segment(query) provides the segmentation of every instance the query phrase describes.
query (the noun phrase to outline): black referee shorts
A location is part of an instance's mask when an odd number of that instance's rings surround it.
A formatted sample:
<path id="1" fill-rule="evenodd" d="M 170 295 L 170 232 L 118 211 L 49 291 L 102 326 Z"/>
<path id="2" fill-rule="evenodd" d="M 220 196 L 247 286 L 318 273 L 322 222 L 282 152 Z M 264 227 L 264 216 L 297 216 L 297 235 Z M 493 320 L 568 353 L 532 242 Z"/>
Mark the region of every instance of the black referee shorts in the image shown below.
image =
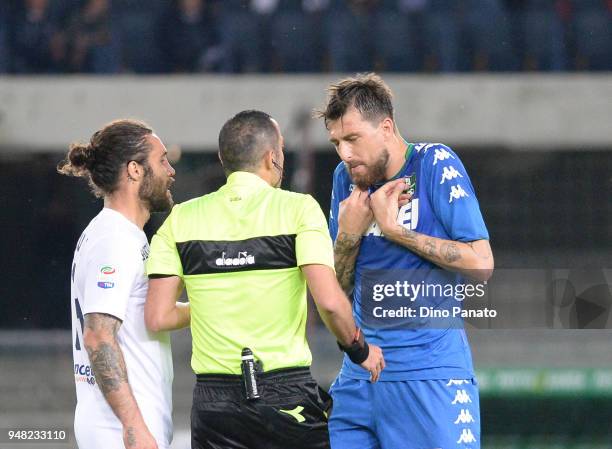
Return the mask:
<path id="1" fill-rule="evenodd" d="M 327 414 L 331 406 L 331 399 L 327 393 L 320 389 L 307 368 L 291 368 L 259 374 L 257 381 L 261 398 L 248 402 L 244 397 L 240 376 L 210 375 L 199 375 L 194 390 L 191 417 L 191 449 L 330 449 L 327 421 Z"/>

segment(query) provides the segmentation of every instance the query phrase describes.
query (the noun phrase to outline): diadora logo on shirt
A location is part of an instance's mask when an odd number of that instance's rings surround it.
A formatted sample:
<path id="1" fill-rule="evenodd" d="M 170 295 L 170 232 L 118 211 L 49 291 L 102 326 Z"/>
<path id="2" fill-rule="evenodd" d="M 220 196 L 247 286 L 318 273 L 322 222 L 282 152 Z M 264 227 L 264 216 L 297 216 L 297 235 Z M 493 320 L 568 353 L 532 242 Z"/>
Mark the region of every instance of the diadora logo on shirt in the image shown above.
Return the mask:
<path id="1" fill-rule="evenodd" d="M 454 186 L 451 186 L 451 190 L 449 196 L 449 204 L 453 202 L 453 200 L 457 200 L 464 197 L 468 197 L 469 196 L 463 189 L 460 184 L 458 184 Z"/>
<path id="2" fill-rule="evenodd" d="M 455 419 L 454 424 L 466 424 L 476 422 L 468 409 L 461 409 L 461 411 L 458 416 L 456 420 Z"/>
<path id="3" fill-rule="evenodd" d="M 448 180 L 449 181 L 458 177 L 463 177 L 460 172 L 455 169 L 451 164 L 450 166 L 446 167 L 443 168 L 443 171 L 441 179 L 440 184 L 444 184 L 444 182 Z"/>
<path id="4" fill-rule="evenodd" d="M 74 367 L 75 382 L 85 382 L 91 385 L 95 385 L 96 381 L 94 376 L 93 371 L 89 365 L 81 364 L 75 364 Z"/>
<path id="5" fill-rule="evenodd" d="M 251 265 L 255 264 L 255 255 L 249 255 L 247 251 L 239 252 L 238 253 L 237 257 L 228 257 L 224 251 L 221 256 L 214 261 L 217 266 L 240 266 Z"/>

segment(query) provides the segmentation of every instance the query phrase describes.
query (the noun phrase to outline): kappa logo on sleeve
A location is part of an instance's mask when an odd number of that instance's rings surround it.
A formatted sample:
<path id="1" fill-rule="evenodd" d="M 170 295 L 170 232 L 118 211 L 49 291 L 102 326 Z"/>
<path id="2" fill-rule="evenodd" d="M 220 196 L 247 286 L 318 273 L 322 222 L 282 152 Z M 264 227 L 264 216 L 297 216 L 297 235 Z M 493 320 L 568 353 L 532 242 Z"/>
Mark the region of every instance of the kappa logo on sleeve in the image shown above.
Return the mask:
<path id="1" fill-rule="evenodd" d="M 433 164 L 434 166 L 439 162 L 437 161 L 442 161 L 446 160 L 450 158 L 455 159 L 455 157 L 445 149 L 444 148 L 440 149 L 435 148 L 434 153 L 434 160 Z"/>
<path id="2" fill-rule="evenodd" d="M 461 185 L 457 184 L 456 186 L 451 186 L 451 189 L 449 197 L 449 204 L 453 202 L 453 200 L 457 200 L 461 198 L 468 197 L 469 195 L 465 192 L 461 186 Z"/>
<path id="3" fill-rule="evenodd" d="M 449 180 L 449 181 L 458 177 L 464 178 L 462 174 L 451 165 L 443 168 L 443 172 L 441 178 L 440 184 L 444 184 L 445 181 Z"/>
<path id="4" fill-rule="evenodd" d="M 114 266 L 107 264 L 100 266 L 97 282 L 97 286 L 100 288 L 105 289 L 115 288 L 114 276 L 116 273 L 116 269 Z"/>

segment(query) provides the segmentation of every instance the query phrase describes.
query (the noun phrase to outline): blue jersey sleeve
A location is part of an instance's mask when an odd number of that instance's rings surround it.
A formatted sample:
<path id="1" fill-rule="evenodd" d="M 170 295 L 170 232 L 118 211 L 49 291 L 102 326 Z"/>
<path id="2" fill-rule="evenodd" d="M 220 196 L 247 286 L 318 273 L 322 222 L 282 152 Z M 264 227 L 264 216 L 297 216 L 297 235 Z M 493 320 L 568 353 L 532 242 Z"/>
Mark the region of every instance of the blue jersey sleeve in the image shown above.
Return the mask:
<path id="1" fill-rule="evenodd" d="M 336 168 L 333 175 L 333 183 L 332 187 L 329 220 L 329 230 L 332 241 L 335 242 L 338 230 L 338 221 L 337 221 L 339 209 L 339 203 L 344 199 L 346 195 L 344 191 L 345 189 L 345 185 L 344 176 L 346 172 L 343 163 L 340 163 Z"/>
<path id="2" fill-rule="evenodd" d="M 460 159 L 449 147 L 440 144 L 429 148 L 422 161 L 422 166 L 429 192 L 429 200 L 433 207 L 434 212 L 442 224 L 446 232 L 452 240 L 466 242 L 490 238 L 483 219 L 472 183 Z"/>

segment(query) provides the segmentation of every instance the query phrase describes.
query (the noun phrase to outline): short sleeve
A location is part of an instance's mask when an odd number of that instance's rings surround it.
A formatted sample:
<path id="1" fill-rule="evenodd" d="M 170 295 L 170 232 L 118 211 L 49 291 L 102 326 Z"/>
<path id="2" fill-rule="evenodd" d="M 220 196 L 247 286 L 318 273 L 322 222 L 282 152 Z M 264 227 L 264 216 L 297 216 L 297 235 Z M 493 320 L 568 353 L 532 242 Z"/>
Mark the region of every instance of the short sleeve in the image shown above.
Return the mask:
<path id="1" fill-rule="evenodd" d="M 449 147 L 442 145 L 435 145 L 429 149 L 422 162 L 424 171 L 429 189 L 429 199 L 436 215 L 441 222 L 446 232 L 452 240 L 466 242 L 490 238 L 482 216 L 476 194 L 469 177 L 460 159 Z"/>
<path id="2" fill-rule="evenodd" d="M 313 264 L 318 264 L 330 266 L 333 270 L 334 266 L 333 247 L 325 217 L 318 203 L 308 194 L 302 203 L 298 216 L 299 223 L 297 227 L 296 246 L 296 256 L 298 266 Z"/>
<path id="3" fill-rule="evenodd" d="M 102 238 L 96 243 L 91 252 L 92 256 L 88 259 L 85 278 L 83 309 L 83 314 L 94 313 L 102 313 L 111 315 L 124 320 L 129 300 L 135 281 L 144 274 L 142 257 L 139 249 L 132 244 L 125 242 L 115 236 Z"/>
<path id="4" fill-rule="evenodd" d="M 173 231 L 173 224 L 178 208 L 176 206 L 171 213 L 166 219 L 152 238 L 149 257 L 146 266 L 147 276 L 158 275 L 183 276 L 183 270 Z"/>

